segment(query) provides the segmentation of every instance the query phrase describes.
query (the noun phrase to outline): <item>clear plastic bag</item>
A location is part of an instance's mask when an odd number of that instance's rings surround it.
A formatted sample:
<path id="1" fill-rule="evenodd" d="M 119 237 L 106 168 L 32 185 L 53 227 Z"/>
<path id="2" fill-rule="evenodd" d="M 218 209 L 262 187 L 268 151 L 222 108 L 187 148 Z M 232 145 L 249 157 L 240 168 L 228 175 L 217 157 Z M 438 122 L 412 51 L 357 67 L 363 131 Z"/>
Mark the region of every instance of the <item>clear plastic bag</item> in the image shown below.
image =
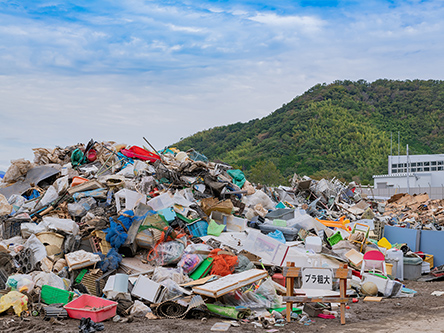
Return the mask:
<path id="1" fill-rule="evenodd" d="M 272 279 L 270 277 L 263 281 L 262 284 L 258 287 L 260 288 L 256 289 L 255 294 L 261 297 L 266 301 L 263 302 L 267 302 L 267 308 L 271 308 L 280 306 L 281 302 L 281 298 L 277 295 Z"/>
<path id="2" fill-rule="evenodd" d="M 10 289 L 14 291 L 25 292 L 29 293 L 32 291 L 34 287 L 34 283 L 31 276 L 26 274 L 15 274 L 17 275 L 12 275 L 8 277 L 6 284 L 7 287 L 12 288 Z"/>
<path id="3" fill-rule="evenodd" d="M 132 316 L 139 317 L 143 317 L 148 313 L 152 312 L 150 308 L 139 300 L 135 300 L 135 301 L 132 307 L 131 308 L 130 313 Z"/>
<path id="4" fill-rule="evenodd" d="M 168 279 L 172 279 L 174 281 L 178 284 L 186 283 L 192 281 L 188 276 L 184 275 L 182 270 L 178 268 L 174 268 L 156 267 L 152 277 L 151 279 L 154 281 L 159 283 L 163 281 Z"/>
<path id="5" fill-rule="evenodd" d="M 203 260 L 202 256 L 201 256 L 197 254 L 184 254 L 179 262 L 177 266 L 183 269 L 184 274 L 189 274 L 196 270 L 196 269 L 200 264 Z"/>
<path id="6" fill-rule="evenodd" d="M 159 283 L 162 285 L 168 290 L 165 294 L 164 301 L 173 299 L 174 298 L 178 296 L 181 296 L 186 293 L 189 294 L 186 290 L 180 287 L 176 282 L 171 279 L 167 279 Z"/>
<path id="7" fill-rule="evenodd" d="M 183 242 L 175 240 L 175 241 L 164 242 L 157 245 L 150 254 L 148 258 L 149 261 L 154 261 L 158 265 L 167 265 L 171 264 L 178 263 L 181 258 L 185 248 L 185 246 Z"/>

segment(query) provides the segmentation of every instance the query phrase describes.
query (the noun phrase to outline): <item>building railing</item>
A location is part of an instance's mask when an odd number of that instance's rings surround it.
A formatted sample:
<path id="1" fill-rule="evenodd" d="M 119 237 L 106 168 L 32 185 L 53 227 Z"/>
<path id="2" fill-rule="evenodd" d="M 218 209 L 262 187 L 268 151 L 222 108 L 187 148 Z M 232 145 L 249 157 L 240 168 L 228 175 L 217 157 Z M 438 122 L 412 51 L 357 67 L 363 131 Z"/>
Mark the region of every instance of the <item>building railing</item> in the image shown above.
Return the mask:
<path id="1" fill-rule="evenodd" d="M 409 193 L 407 188 L 398 187 L 380 188 L 375 189 L 370 187 L 363 187 L 360 189 L 361 193 L 365 193 L 369 198 L 373 197 L 384 198 L 389 198 L 394 195 L 400 193 Z M 418 186 L 414 187 L 410 187 L 410 195 L 416 194 L 420 194 L 427 193 L 430 199 L 444 199 L 444 186 L 438 187 L 433 187 L 427 186 L 425 187 Z"/>

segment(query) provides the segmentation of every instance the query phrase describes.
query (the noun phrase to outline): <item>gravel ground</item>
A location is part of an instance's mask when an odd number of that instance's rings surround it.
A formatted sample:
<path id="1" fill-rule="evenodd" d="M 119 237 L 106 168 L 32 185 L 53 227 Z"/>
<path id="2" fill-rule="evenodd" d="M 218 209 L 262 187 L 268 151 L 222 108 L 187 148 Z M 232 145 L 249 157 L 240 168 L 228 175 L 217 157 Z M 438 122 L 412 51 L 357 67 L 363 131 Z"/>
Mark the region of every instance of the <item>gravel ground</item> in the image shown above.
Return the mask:
<path id="1" fill-rule="evenodd" d="M 432 291 L 444 291 L 444 281 L 424 282 L 406 281 L 405 286 L 418 292 L 414 297 L 385 299 L 380 302 L 365 302 L 361 300 L 357 303 L 350 303 L 350 309 L 346 311 L 346 324 L 341 326 L 339 318 L 333 319 L 325 319 L 317 318 L 309 325 L 304 325 L 298 322 L 291 322 L 282 327 L 271 327 L 279 332 L 372 332 L 376 333 L 383 332 L 399 333 L 416 332 L 444 332 L 444 296 L 431 296 Z M 105 329 L 103 332 L 113 333 L 132 332 L 176 332 L 180 330 L 186 332 L 209 332 L 214 323 L 225 320 L 213 317 L 205 321 L 189 319 L 181 320 L 161 319 L 157 320 L 137 319 L 130 323 L 115 323 L 111 321 L 104 322 Z M 4 314 L 0 316 L 0 332 L 4 333 L 17 332 L 23 333 L 46 332 L 61 333 L 78 332 L 79 320 L 67 319 L 57 323 L 43 321 L 41 317 L 32 317 L 22 320 L 13 315 Z M 270 329 L 257 328 L 251 322 L 237 327 L 230 327 L 228 332 L 271 332 Z"/>

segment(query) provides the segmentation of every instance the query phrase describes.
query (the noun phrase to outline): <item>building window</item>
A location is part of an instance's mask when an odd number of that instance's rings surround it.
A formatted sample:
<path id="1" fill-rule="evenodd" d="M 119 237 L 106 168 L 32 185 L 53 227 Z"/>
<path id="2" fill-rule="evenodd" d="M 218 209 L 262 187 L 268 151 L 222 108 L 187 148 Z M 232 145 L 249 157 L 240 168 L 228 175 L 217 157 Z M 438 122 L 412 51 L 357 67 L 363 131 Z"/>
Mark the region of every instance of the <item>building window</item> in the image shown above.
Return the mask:
<path id="1" fill-rule="evenodd" d="M 423 166 L 423 162 L 419 162 L 418 161 L 417 166 Z"/>
<path id="2" fill-rule="evenodd" d="M 424 162 L 424 166 L 429 166 L 430 164 L 430 162 Z"/>
<path id="3" fill-rule="evenodd" d="M 423 170 L 424 169 L 420 167 L 418 168 L 417 169 L 418 172 L 422 172 Z"/>
<path id="4" fill-rule="evenodd" d="M 437 164 L 440 165 L 444 165 L 444 161 L 438 161 Z"/>
<path id="5" fill-rule="evenodd" d="M 396 169 L 392 169 L 392 173 L 397 173 L 399 171 Z"/>
<path id="6" fill-rule="evenodd" d="M 435 167 L 431 167 L 431 171 L 436 171 L 438 169 Z"/>
<path id="7" fill-rule="evenodd" d="M 437 164 L 437 162 L 436 161 L 432 161 L 431 164 L 433 166 Z"/>
<path id="8" fill-rule="evenodd" d="M 416 162 L 414 162 L 410 164 L 412 167 L 416 167 Z"/>
<path id="9" fill-rule="evenodd" d="M 424 167 L 424 171 L 430 171 L 430 168 L 428 167 Z"/>
<path id="10" fill-rule="evenodd" d="M 411 171 L 412 172 L 416 172 L 418 170 L 416 168 L 412 168 Z"/>
<path id="11" fill-rule="evenodd" d="M 397 164 L 392 164 L 392 169 L 395 168 L 397 168 Z"/>
<path id="12" fill-rule="evenodd" d="M 443 166 L 438 166 L 438 171 L 442 171 L 443 170 Z"/>

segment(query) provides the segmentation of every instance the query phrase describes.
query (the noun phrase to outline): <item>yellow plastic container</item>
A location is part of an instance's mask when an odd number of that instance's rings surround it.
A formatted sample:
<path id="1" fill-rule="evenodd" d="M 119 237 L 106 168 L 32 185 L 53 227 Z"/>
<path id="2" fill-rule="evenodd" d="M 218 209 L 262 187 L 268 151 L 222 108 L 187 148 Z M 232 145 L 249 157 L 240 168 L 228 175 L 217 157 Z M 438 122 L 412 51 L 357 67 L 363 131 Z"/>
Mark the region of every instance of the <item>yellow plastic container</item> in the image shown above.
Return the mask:
<path id="1" fill-rule="evenodd" d="M 380 248 L 381 247 L 388 249 L 391 249 L 392 247 L 391 243 L 384 237 L 380 239 L 377 244 Z"/>
<path id="2" fill-rule="evenodd" d="M 435 256 L 428 254 L 424 254 L 425 256 L 424 261 L 430 264 L 430 268 L 431 270 L 434 266 L 434 261 L 433 257 Z"/>
<path id="3" fill-rule="evenodd" d="M 387 275 L 392 275 L 393 268 L 393 264 L 389 263 L 385 263 L 386 267 L 386 271 Z"/>

